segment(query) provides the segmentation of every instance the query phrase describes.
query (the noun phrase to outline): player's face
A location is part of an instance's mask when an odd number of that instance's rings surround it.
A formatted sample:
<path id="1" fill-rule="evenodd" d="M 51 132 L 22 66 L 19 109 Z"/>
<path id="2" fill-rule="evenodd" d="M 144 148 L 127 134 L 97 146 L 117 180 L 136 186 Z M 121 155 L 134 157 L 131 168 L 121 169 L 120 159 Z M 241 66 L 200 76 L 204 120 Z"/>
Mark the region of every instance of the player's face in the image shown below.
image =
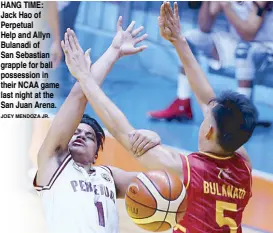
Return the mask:
<path id="1" fill-rule="evenodd" d="M 74 160 L 81 163 L 86 164 L 88 164 L 93 163 L 96 158 L 97 144 L 96 136 L 94 131 L 92 127 L 86 124 L 81 123 L 76 130 L 69 144 L 69 149 Z"/>

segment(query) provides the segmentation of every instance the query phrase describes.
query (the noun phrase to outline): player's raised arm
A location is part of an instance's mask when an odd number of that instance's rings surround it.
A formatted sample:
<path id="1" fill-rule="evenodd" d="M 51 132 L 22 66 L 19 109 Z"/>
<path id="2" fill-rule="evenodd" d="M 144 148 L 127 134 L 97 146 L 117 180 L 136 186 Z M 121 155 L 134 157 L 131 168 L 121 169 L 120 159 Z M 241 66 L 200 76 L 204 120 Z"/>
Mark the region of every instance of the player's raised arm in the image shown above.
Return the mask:
<path id="1" fill-rule="evenodd" d="M 81 120 L 86 106 L 87 100 L 81 89 L 80 84 L 77 82 L 72 89 L 70 93 L 54 118 L 51 127 L 38 153 L 38 171 L 36 180 L 38 185 L 46 185 L 59 165 L 59 159 L 63 154 L 67 152 L 67 146 Z M 108 49 L 91 68 L 91 62 L 89 54 L 90 50 L 88 50 L 84 53 L 79 43 L 75 34 L 72 30 L 68 29 L 65 35 L 65 39 L 62 43 L 62 47 L 65 53 L 66 63 L 73 76 L 76 72 L 72 69 L 76 69 L 79 67 L 74 67 L 70 65 L 72 59 L 81 59 L 80 62 L 85 69 L 85 75 L 92 76 L 97 84 L 101 85 L 103 81 L 115 62 L 120 58 L 120 51 L 116 47 L 114 38 L 112 45 Z M 117 25 L 121 25 L 121 18 L 119 18 Z M 142 46 L 138 49 L 144 49 Z M 119 33 L 118 31 L 116 37 Z"/>
<path id="2" fill-rule="evenodd" d="M 215 98 L 215 94 L 203 71 L 201 67 L 198 63 L 191 50 L 185 38 L 181 33 L 179 12 L 177 2 L 174 3 L 174 10 L 172 10 L 169 2 L 164 2 L 161 6 L 160 12 L 160 16 L 158 19 L 160 30 L 162 37 L 171 42 L 175 48 L 179 56 L 185 70 L 186 75 L 189 81 L 191 87 L 196 96 L 199 103 L 204 113 L 206 112 L 206 107 L 211 100 Z M 248 160 L 248 156 L 244 148 L 242 147 L 237 151 L 241 154 Z"/>
<path id="3" fill-rule="evenodd" d="M 108 98 L 94 81 L 93 79 L 83 74 L 77 77 L 81 85 L 83 91 L 92 107 L 96 113 L 102 121 L 110 133 L 133 155 L 132 146 L 129 135 L 134 129 L 125 116 L 117 106 Z M 182 174 L 182 165 L 181 158 L 178 152 L 173 151 L 161 145 L 157 145 L 149 150 L 143 155 L 139 159 L 144 165 L 151 169 L 166 169 L 171 170 L 181 176 Z"/>
<path id="4" fill-rule="evenodd" d="M 47 185 L 52 176 L 57 168 L 58 168 L 61 157 L 67 152 L 68 143 L 75 131 L 80 122 L 86 106 L 87 100 L 84 95 L 78 82 L 73 87 L 65 101 L 56 115 L 54 119 L 43 143 L 38 153 L 38 171 L 36 181 L 39 186 Z M 71 49 L 68 39 L 68 35 L 66 32 L 65 37 L 65 43 L 63 43 L 63 48 L 67 51 Z M 86 66 L 90 68 L 91 62 L 88 52 L 84 57 Z M 65 54 L 67 59 L 67 54 Z"/>
<path id="5" fill-rule="evenodd" d="M 71 70 L 75 71 L 75 76 L 80 82 L 83 92 L 95 111 L 111 134 L 129 151 L 133 154 L 132 150 L 132 146 L 129 135 L 134 129 L 124 115 L 106 95 L 102 91 L 93 79 L 93 78 L 86 74 L 86 67 L 83 66 L 81 60 L 73 58 L 73 50 L 71 54 L 72 57 Z M 180 156 L 178 153 L 172 152 L 162 146 L 159 145 L 152 148 L 141 157 L 141 161 L 146 164 L 150 168 L 156 169 L 169 168 L 175 171 L 181 175 L 182 171 L 182 165 Z M 142 30 L 143 27 L 133 30 L 134 22 L 132 22 L 124 32 L 120 26 L 120 34 L 113 43 L 116 49 L 120 48 L 120 52 L 121 56 L 124 55 L 134 54 L 141 51 L 147 47 L 145 45 L 136 49 L 135 44 L 143 40 L 147 36 L 145 35 L 138 38 L 134 37 Z"/>
<path id="6" fill-rule="evenodd" d="M 176 2 L 174 4 L 174 12 L 172 9 L 169 2 L 164 2 L 161 6 L 160 12 L 160 16 L 158 18 L 158 22 L 160 29 L 161 36 L 172 43 L 176 50 L 179 56 L 185 70 L 186 75 L 188 79 L 192 89 L 195 94 L 202 109 L 204 109 L 203 106 L 208 104 L 211 99 L 215 97 L 215 94 L 204 73 L 201 67 L 198 63 L 191 50 L 185 38 L 181 32 L 180 20 L 178 6 Z"/>

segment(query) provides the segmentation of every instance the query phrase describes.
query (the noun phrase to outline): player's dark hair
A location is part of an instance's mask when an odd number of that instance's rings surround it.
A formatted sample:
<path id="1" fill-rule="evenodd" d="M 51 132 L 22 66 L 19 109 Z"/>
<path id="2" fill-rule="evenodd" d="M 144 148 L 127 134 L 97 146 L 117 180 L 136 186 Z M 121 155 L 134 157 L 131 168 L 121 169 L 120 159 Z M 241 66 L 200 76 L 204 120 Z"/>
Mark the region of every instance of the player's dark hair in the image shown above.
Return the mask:
<path id="1" fill-rule="evenodd" d="M 217 128 L 217 132 L 218 142 L 222 149 L 228 152 L 233 152 L 240 148 L 243 144 L 247 142 L 252 135 L 255 128 L 258 115 L 257 111 L 255 107 L 249 99 L 245 96 L 241 94 L 235 92 L 229 91 L 225 91 L 218 97 L 213 100 L 218 104 L 212 109 L 212 113 L 216 122 Z"/>
<path id="2" fill-rule="evenodd" d="M 84 114 L 80 123 L 83 123 L 88 125 L 92 127 L 95 133 L 97 142 L 97 152 L 96 152 L 97 154 L 99 149 L 103 150 L 103 145 L 105 138 L 105 134 L 102 128 L 97 121 L 93 118 L 92 118 L 86 114 Z"/>

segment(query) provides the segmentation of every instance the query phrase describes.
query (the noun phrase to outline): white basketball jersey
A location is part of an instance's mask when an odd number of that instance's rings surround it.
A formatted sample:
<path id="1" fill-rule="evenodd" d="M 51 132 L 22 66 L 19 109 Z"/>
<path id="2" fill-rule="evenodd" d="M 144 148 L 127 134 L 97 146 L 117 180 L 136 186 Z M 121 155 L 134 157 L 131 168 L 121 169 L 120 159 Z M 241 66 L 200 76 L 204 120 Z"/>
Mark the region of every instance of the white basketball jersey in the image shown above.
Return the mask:
<path id="1" fill-rule="evenodd" d="M 273 41 L 273 28 L 271 24 L 272 24 L 273 20 L 273 11 L 266 11 L 263 23 L 256 36 L 255 37 L 254 41 L 268 42 Z M 251 1 L 246 1 L 239 3 L 235 1 L 231 1 L 231 6 L 232 8 L 241 19 L 245 20 L 248 18 L 249 12 L 253 10 L 253 5 L 255 4 Z M 230 31 L 232 34 L 236 39 L 240 40 L 240 37 L 237 32 L 235 28 L 231 25 L 230 26 Z"/>
<path id="2" fill-rule="evenodd" d="M 100 166 L 94 167 L 94 172 L 90 175 L 82 168 L 77 165 L 69 154 L 63 162 L 51 179 L 48 185 L 43 187 L 34 185 L 36 189 L 41 197 L 45 214 L 47 224 L 49 229 L 49 233 L 115 233 L 119 232 L 118 221 L 118 213 L 116 203 L 116 195 L 115 184 L 109 168 L 108 167 Z"/>

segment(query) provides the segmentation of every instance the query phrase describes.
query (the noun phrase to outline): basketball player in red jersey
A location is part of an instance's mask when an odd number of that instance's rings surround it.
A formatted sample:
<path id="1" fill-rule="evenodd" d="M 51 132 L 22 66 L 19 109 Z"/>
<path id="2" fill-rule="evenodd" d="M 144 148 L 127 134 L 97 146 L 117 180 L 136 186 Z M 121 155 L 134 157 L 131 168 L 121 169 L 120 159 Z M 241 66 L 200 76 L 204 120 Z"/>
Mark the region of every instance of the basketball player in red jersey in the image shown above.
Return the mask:
<path id="1" fill-rule="evenodd" d="M 234 92 L 224 92 L 220 97 L 216 97 L 201 68 L 196 60 L 180 30 L 180 23 L 177 3 L 174 4 L 174 14 L 169 3 L 164 3 L 161 7 L 159 22 L 161 35 L 173 44 L 184 66 L 187 76 L 204 114 L 204 119 L 200 127 L 198 144 L 199 152 L 191 154 L 187 157 L 162 145 L 158 145 L 137 158 L 151 169 L 166 169 L 176 172 L 180 177 L 187 189 L 188 203 L 188 209 L 182 221 L 175 227 L 174 232 L 199 233 L 215 233 L 219 232 L 238 233 L 242 232 L 241 223 L 243 212 L 251 196 L 251 165 L 246 152 L 242 147 L 250 138 L 254 130 L 257 117 L 256 109 L 246 97 Z M 76 58 L 71 65 L 77 67 L 75 76 L 78 80 L 83 92 L 91 105 L 111 134 L 129 151 L 133 142 L 133 150 L 143 143 L 143 137 L 139 136 L 123 114 L 103 92 L 93 79 L 84 75 L 86 66 Z"/>

